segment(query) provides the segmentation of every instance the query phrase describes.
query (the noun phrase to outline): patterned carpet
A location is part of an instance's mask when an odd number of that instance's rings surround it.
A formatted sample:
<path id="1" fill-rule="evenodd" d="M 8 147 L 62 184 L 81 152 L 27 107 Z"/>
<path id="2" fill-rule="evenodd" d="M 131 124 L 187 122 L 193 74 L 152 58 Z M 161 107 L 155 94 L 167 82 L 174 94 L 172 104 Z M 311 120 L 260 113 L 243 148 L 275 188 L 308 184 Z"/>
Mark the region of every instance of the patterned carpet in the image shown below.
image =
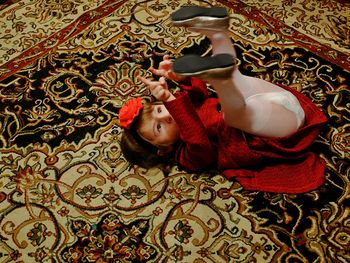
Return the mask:
<path id="1" fill-rule="evenodd" d="M 224 1 L 156 0 L 148 1 L 88 0 L 11 0 L 0 3 L 0 262 L 276 262 L 350 262 L 350 180 L 349 176 L 350 114 L 350 4 L 346 1 L 320 0 L 234 0 Z M 231 36 L 238 53 L 240 69 L 247 74 L 291 86 L 307 95 L 326 113 L 329 121 L 312 148 L 327 162 L 326 183 L 318 189 L 307 194 L 293 195 L 243 191 L 238 183 L 227 180 L 218 173 L 188 174 L 174 166 L 167 172 L 156 169 L 147 170 L 129 165 L 122 156 L 119 145 L 121 130 L 118 126 L 118 112 L 124 101 L 136 96 L 150 97 L 148 91 L 134 77 L 138 75 L 150 76 L 149 66 L 157 66 L 165 53 L 175 57 L 189 53 L 210 54 L 210 45 L 203 36 L 170 26 L 169 14 L 184 4 L 211 5 L 224 5 L 231 11 Z"/>

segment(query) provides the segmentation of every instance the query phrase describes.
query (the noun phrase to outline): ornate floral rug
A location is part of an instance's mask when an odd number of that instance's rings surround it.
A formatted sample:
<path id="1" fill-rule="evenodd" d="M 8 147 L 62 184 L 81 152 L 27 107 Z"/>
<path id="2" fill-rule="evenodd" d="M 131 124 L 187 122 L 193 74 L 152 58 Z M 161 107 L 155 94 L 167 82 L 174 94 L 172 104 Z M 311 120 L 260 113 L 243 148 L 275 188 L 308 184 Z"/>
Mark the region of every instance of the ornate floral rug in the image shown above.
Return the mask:
<path id="1" fill-rule="evenodd" d="M 345 1 L 321 0 L 232 0 L 226 1 L 156 0 L 148 1 L 88 0 L 8 0 L 0 5 L 0 262 L 265 262 L 350 262 L 350 207 L 349 156 L 350 134 L 349 113 L 350 89 L 350 4 Z M 123 102 L 133 97 L 150 95 L 142 84 L 134 80 L 137 75 L 150 76 L 149 67 L 158 65 L 165 53 L 175 57 L 189 53 L 205 54 L 210 53 L 209 41 L 203 37 L 180 28 L 171 27 L 169 15 L 184 4 L 227 6 L 231 19 L 230 30 L 233 43 L 237 50 L 240 68 L 244 73 L 274 82 L 281 82 L 302 92 L 309 97 L 325 112 L 329 121 L 312 147 L 327 163 L 326 183 L 318 189 L 307 194 L 293 195 L 243 191 L 238 183 L 227 180 L 218 173 L 189 174 L 174 166 L 167 172 L 157 169 L 146 170 L 128 164 L 121 154 L 119 145 L 121 130 L 118 125 L 118 112 Z"/>

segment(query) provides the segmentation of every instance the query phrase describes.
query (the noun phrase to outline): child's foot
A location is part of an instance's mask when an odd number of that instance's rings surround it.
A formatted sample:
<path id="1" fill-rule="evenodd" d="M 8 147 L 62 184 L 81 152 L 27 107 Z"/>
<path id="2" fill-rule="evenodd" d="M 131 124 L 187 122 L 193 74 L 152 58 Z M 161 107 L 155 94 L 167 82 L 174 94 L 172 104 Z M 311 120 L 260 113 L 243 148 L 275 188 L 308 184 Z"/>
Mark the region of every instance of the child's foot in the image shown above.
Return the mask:
<path id="1" fill-rule="evenodd" d="M 191 6 L 186 6 L 188 7 L 183 7 L 176 11 L 171 15 L 172 23 L 175 26 L 181 26 L 193 28 L 203 28 L 207 29 L 216 30 L 228 27 L 229 21 L 229 17 L 226 9 L 222 7 L 215 7 L 207 8 L 209 7 Z"/>
<path id="2" fill-rule="evenodd" d="M 233 71 L 236 63 L 236 59 L 230 54 L 219 54 L 209 57 L 201 57 L 197 55 L 187 55 L 183 57 L 179 58 L 174 61 L 172 66 L 175 73 L 182 76 L 190 76 L 197 77 L 205 79 L 222 78 L 227 78 L 231 77 Z"/>

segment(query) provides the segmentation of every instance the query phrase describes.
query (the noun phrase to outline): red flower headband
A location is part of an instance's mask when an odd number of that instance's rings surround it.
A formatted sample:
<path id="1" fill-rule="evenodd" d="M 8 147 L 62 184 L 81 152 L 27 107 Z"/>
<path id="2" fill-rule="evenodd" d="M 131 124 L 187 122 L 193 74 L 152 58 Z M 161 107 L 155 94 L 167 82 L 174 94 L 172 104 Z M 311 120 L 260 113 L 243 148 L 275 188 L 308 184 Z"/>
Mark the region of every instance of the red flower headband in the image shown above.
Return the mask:
<path id="1" fill-rule="evenodd" d="M 131 125 L 134 120 L 139 114 L 141 110 L 142 109 L 143 109 L 142 99 L 139 97 L 130 100 L 123 105 L 119 112 L 119 114 L 120 126 L 125 129 L 129 129 Z"/>

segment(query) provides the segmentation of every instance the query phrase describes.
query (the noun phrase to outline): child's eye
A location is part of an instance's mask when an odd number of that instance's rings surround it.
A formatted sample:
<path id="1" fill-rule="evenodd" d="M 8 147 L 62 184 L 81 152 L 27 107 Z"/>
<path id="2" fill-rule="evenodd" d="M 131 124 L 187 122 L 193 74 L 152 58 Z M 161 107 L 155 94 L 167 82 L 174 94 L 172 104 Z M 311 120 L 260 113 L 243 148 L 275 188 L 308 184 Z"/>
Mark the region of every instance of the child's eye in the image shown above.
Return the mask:
<path id="1" fill-rule="evenodd" d="M 157 110 L 158 113 L 161 113 L 162 111 L 161 107 L 158 107 Z"/>
<path id="2" fill-rule="evenodd" d="M 158 131 L 161 129 L 161 124 L 158 123 L 156 127 Z"/>

